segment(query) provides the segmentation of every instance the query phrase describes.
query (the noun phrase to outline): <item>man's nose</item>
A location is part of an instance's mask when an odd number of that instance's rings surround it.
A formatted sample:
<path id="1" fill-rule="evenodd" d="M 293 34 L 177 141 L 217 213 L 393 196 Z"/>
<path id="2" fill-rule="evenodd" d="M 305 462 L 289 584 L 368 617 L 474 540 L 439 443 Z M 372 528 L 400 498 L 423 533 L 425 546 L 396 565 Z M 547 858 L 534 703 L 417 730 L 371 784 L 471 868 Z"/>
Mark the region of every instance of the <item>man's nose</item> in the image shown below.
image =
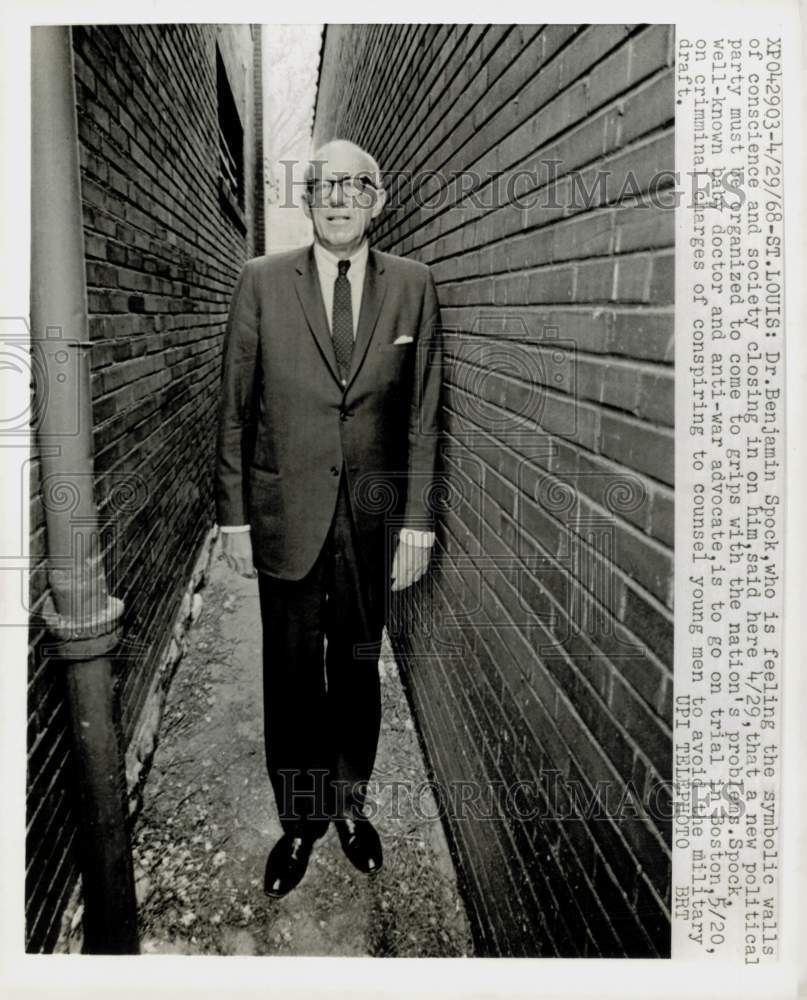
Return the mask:
<path id="1" fill-rule="evenodd" d="M 341 206 L 344 202 L 344 195 L 342 183 L 338 180 L 337 180 L 332 184 L 329 196 L 329 201 L 332 206 Z"/>

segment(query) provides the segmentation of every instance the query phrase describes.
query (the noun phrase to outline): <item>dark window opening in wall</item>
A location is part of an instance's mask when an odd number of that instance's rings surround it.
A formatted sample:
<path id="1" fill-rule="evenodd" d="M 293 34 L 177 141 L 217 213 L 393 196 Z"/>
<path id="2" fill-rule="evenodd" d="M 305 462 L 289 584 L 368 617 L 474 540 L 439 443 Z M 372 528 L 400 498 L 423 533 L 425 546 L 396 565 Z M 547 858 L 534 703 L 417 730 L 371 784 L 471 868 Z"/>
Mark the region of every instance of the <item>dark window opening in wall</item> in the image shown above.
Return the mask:
<path id="1" fill-rule="evenodd" d="M 246 232 L 246 221 L 244 215 L 245 189 L 244 174 L 244 130 L 220 51 L 217 45 L 216 52 L 217 99 L 218 123 L 219 166 L 218 184 L 220 201 L 224 209 L 242 232 Z"/>

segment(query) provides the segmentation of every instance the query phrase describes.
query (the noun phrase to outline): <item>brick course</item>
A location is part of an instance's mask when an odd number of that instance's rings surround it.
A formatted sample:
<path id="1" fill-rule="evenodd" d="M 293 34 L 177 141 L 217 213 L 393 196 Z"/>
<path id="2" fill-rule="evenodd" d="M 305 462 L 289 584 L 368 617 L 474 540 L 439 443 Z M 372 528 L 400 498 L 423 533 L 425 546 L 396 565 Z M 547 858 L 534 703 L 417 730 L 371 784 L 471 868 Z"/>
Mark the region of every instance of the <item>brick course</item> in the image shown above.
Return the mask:
<path id="1" fill-rule="evenodd" d="M 243 260 L 262 250 L 262 234 L 256 237 L 253 202 L 262 207 L 262 162 L 251 137 L 260 132 L 260 107 L 254 107 L 254 79 L 260 80 L 260 50 L 252 43 L 258 29 L 247 26 L 183 25 L 107 26 L 74 27 L 73 34 L 91 355 L 96 499 L 105 535 L 110 592 L 125 600 L 125 639 L 116 665 L 123 739 L 131 738 L 198 550 L 213 519 L 211 478 L 221 347 L 230 295 Z M 42 632 L 33 630 L 30 649 L 27 865 L 27 948 L 47 952 L 55 943 L 62 911 L 77 878 L 69 724 L 60 669 L 48 655 Z M 231 77 L 245 132 L 245 234 L 221 208 L 217 187 L 219 163 L 216 82 L 216 41 Z M 35 450 L 31 468 L 31 607 L 38 612 L 47 592 L 45 527 L 39 488 L 39 468 Z"/>
<path id="2" fill-rule="evenodd" d="M 441 520 L 431 577 L 394 606 L 390 628 L 434 778 L 446 795 L 460 783 L 529 782 L 542 807 L 536 820 L 505 809 L 493 821 L 459 817 L 448 808 L 446 823 L 481 955 L 648 956 L 669 954 L 670 816 L 643 807 L 671 776 L 673 505 L 673 214 L 669 209 L 673 144 L 672 28 L 664 25 L 407 25 L 328 26 L 324 40 L 314 143 L 344 136 L 369 149 L 389 175 L 390 204 L 377 223 L 372 240 L 379 248 L 429 263 L 439 290 L 446 348 L 443 467 L 457 497 Z M 607 789 L 608 810 L 601 819 L 579 814 Z"/>

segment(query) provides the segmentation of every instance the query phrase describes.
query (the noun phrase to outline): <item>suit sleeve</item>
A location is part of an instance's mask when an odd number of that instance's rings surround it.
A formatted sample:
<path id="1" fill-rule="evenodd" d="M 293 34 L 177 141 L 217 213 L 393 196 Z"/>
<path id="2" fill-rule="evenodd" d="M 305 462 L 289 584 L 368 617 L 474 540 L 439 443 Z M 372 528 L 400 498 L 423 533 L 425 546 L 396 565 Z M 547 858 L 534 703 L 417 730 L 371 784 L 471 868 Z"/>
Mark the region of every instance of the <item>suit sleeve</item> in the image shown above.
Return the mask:
<path id="1" fill-rule="evenodd" d="M 434 499 L 436 483 L 436 470 L 440 425 L 440 403 L 443 359 L 440 332 L 440 311 L 433 277 L 428 272 L 417 340 L 416 367 L 413 397 L 410 410 L 408 480 L 407 500 L 403 527 L 423 531 L 432 531 L 434 527 Z"/>
<path id="2" fill-rule="evenodd" d="M 248 472 L 254 447 L 256 420 L 256 392 L 259 385 L 259 311 L 253 276 L 248 262 L 241 271 L 232 296 L 225 335 L 222 365 L 221 393 L 218 420 L 215 478 L 216 519 L 221 526 L 247 525 L 249 521 L 249 485 Z"/>

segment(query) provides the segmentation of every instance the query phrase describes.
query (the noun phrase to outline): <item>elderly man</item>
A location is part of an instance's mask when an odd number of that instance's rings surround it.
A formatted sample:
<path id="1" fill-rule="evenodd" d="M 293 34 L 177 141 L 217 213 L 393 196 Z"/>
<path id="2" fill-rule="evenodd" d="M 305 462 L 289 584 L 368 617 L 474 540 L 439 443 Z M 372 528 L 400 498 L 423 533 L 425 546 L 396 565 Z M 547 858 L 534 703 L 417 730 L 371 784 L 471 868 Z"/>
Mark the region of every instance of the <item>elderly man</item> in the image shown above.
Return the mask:
<path id="1" fill-rule="evenodd" d="M 440 383 L 439 310 L 433 282 L 427 266 L 368 248 L 367 231 L 386 203 L 378 166 L 368 153 L 344 140 L 322 146 L 307 169 L 303 208 L 313 225 L 314 244 L 301 250 L 248 260 L 234 290 L 225 342 L 216 470 L 216 498 L 224 558 L 233 570 L 247 576 L 257 570 L 263 633 L 264 732 L 267 766 L 284 832 L 267 859 L 264 887 L 269 896 L 283 896 L 304 876 L 313 843 L 333 819 L 345 854 L 360 871 L 371 875 L 382 866 L 381 842 L 364 809 L 366 788 L 372 773 L 380 726 L 379 652 L 389 593 L 414 584 L 427 569 L 433 538 L 429 497 L 435 475 Z"/>

